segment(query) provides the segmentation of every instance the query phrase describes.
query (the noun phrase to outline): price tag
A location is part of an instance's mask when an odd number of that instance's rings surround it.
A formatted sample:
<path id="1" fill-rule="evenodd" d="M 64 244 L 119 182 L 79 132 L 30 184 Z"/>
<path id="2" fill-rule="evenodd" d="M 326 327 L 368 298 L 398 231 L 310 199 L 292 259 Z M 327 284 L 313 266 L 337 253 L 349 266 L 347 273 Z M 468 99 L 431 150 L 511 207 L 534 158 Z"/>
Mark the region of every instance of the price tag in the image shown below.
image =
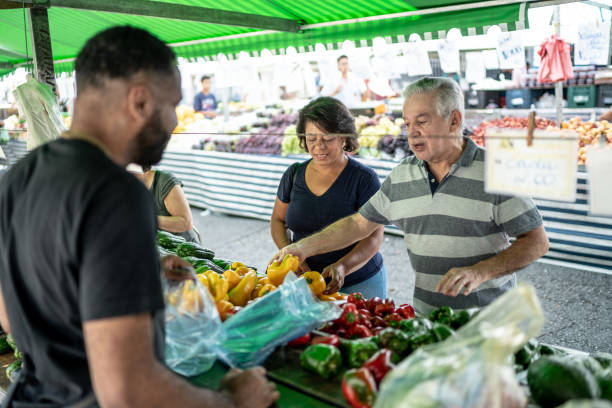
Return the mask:
<path id="1" fill-rule="evenodd" d="M 422 42 L 414 42 L 406 44 L 403 48 L 404 61 L 407 71 L 410 76 L 428 75 L 432 75 L 432 69 L 428 54 Z"/>
<path id="2" fill-rule="evenodd" d="M 500 68 L 502 69 L 525 68 L 525 52 L 521 40 L 520 33 L 505 33 L 501 32 L 498 37 L 498 42 L 497 51 Z"/>
<path id="3" fill-rule="evenodd" d="M 535 197 L 545 199 L 574 202 L 576 197 L 578 135 L 574 132 L 568 131 L 548 131 L 534 130 L 533 146 L 527 146 L 527 129 L 517 130 L 491 128 L 487 130 L 485 163 L 485 190 L 490 193 L 496 193 Z"/>
<path id="4" fill-rule="evenodd" d="M 588 178 L 589 210 L 592 215 L 597 215 L 612 216 L 612 183 L 610 183 L 610 176 L 612 173 L 612 148 L 608 147 L 606 148 L 596 148 L 588 149 L 586 153 L 586 163 Z"/>
<path id="5" fill-rule="evenodd" d="M 442 71 L 446 73 L 460 73 L 460 63 L 459 50 L 456 41 L 439 40 L 437 46 L 437 48 L 440 59 L 440 63 Z"/>
<path id="6" fill-rule="evenodd" d="M 582 24 L 578 26 L 577 39 L 575 46 L 574 58 L 576 65 L 607 65 L 608 61 L 610 37 L 610 24 L 600 24 L 599 22 L 591 24 Z"/>
<path id="7" fill-rule="evenodd" d="M 470 52 L 465 54 L 466 58 L 466 69 L 465 78 L 467 82 L 475 83 L 484 80 L 486 77 L 486 71 L 485 62 L 483 56 L 481 52 Z"/>

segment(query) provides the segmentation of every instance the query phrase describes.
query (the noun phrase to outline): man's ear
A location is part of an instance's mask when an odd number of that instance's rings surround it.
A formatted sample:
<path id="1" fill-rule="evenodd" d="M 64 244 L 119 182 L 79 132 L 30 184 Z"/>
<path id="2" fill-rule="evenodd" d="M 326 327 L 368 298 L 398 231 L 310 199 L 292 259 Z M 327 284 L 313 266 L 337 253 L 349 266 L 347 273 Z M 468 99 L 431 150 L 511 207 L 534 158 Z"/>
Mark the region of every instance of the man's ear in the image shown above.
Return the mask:
<path id="1" fill-rule="evenodd" d="M 133 85 L 128 89 L 127 100 L 127 112 L 134 125 L 143 126 L 154 113 L 154 96 L 150 89 L 144 85 Z"/>
<path id="2" fill-rule="evenodd" d="M 459 110 L 455 110 L 451 113 L 450 128 L 451 132 L 453 132 L 457 130 L 461 127 L 462 119 L 462 115 L 460 111 Z"/>

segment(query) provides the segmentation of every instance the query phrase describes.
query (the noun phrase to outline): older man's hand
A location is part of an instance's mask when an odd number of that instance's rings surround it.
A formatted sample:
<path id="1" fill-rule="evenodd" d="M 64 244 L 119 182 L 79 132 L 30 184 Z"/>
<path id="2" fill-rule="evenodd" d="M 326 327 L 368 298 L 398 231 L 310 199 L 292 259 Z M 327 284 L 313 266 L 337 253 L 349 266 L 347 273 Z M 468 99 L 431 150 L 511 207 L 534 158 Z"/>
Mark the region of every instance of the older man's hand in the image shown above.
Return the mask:
<path id="1" fill-rule="evenodd" d="M 488 280 L 485 273 L 474 266 L 468 267 L 458 267 L 450 269 L 442 278 L 436 287 L 436 291 L 445 295 L 454 297 L 461 293 L 465 289 L 463 295 L 467 296 L 479 286 L 479 285 Z"/>
<path id="2" fill-rule="evenodd" d="M 268 263 L 269 264 L 276 262 L 280 263 L 287 254 L 293 255 L 298 257 L 300 264 L 305 261 L 306 256 L 305 255 L 297 243 L 293 243 L 279 250 L 274 256 Z"/>

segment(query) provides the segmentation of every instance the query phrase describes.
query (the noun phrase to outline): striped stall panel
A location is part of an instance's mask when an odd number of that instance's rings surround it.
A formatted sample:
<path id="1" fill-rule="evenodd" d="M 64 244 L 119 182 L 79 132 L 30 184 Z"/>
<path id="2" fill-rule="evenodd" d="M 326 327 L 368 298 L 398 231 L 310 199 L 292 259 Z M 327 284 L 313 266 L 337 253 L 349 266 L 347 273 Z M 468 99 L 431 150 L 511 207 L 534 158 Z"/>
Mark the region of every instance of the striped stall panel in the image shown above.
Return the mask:
<path id="1" fill-rule="evenodd" d="M 266 220 L 270 219 L 280 178 L 288 166 L 297 161 L 304 161 L 307 156 L 298 156 L 289 158 L 231 153 L 195 151 L 167 151 L 159 167 L 174 174 L 184 182 L 186 194 L 192 206 L 218 212 Z M 577 199 L 575 203 L 564 203 L 555 201 L 535 200 L 542 215 L 551 245 L 546 261 L 599 272 L 612 273 L 612 218 L 589 216 L 587 203 L 588 187 L 586 173 L 581 172 L 578 177 L 577 188 Z M 375 170 L 382 183 L 396 163 L 382 160 L 357 159 Z M 401 231 L 393 226 L 387 226 L 386 232 L 402 236 Z"/>

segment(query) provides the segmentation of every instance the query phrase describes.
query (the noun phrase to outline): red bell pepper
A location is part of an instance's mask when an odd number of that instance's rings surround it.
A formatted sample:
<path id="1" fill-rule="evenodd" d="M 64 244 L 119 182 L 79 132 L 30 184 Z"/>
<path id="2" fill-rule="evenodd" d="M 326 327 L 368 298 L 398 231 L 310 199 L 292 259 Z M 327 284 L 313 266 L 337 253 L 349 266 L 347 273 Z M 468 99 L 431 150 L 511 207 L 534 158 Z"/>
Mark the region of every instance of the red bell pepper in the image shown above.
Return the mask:
<path id="1" fill-rule="evenodd" d="M 358 312 L 358 323 L 371 329 L 372 328 L 372 324 L 370 321 L 370 316 L 368 311 L 367 314 L 362 313 L 364 312 Z"/>
<path id="2" fill-rule="evenodd" d="M 354 304 L 348 303 L 343 306 L 343 311 L 341 315 L 337 320 L 339 324 L 347 328 L 351 327 L 358 323 L 358 319 L 359 319 L 358 315 L 357 308 Z"/>
<path id="3" fill-rule="evenodd" d="M 366 302 L 366 308 L 373 314 L 376 307 L 376 306 L 382 302 L 382 299 L 379 297 L 373 297 Z"/>
<path id="4" fill-rule="evenodd" d="M 335 333 L 338 327 L 334 322 L 326 322 L 326 323 L 318 329 L 321 331 L 327 333 Z"/>
<path id="5" fill-rule="evenodd" d="M 287 345 L 290 347 L 299 347 L 304 346 L 309 344 L 311 337 L 310 333 L 307 333 L 304 335 L 296 338 L 288 342 Z"/>
<path id="6" fill-rule="evenodd" d="M 371 322 L 374 327 L 381 327 L 383 328 L 388 326 L 388 323 L 382 317 L 378 316 L 374 316 L 371 318 Z"/>
<path id="7" fill-rule="evenodd" d="M 407 319 L 415 318 L 415 312 L 413 307 L 409 304 L 403 304 L 394 311 L 399 314 L 402 318 Z"/>
<path id="8" fill-rule="evenodd" d="M 371 357 L 364 363 L 363 367 L 368 369 L 371 373 L 378 384 L 380 383 L 387 373 L 396 366 L 391 362 L 392 352 L 390 349 L 383 348 Z"/>
<path id="9" fill-rule="evenodd" d="M 365 297 L 359 292 L 349 294 L 347 298 L 347 303 L 351 303 L 356 305 L 358 309 L 365 307 L 366 301 Z"/>
<path id="10" fill-rule="evenodd" d="M 311 340 L 311 344 L 327 344 L 332 345 L 336 347 L 339 346 L 340 340 L 339 336 L 337 335 L 333 335 L 329 336 L 319 336 L 315 337 Z"/>
<path id="11" fill-rule="evenodd" d="M 397 313 L 393 312 L 385 316 L 384 319 L 388 324 L 391 327 L 397 328 L 399 326 L 399 322 L 404 319 Z"/>
<path id="12" fill-rule="evenodd" d="M 243 308 L 240 306 L 234 306 L 226 312 L 226 319 L 230 316 L 235 314 L 239 312 Z"/>
<path id="13" fill-rule="evenodd" d="M 381 331 L 385 329 L 385 327 L 377 326 L 379 327 L 374 327 L 372 330 L 373 336 L 377 336 Z"/>
<path id="14" fill-rule="evenodd" d="M 338 337 L 342 338 L 346 338 L 347 336 L 347 330 L 341 327 L 342 328 L 338 328 L 335 333 Z"/>
<path id="15" fill-rule="evenodd" d="M 376 394 L 376 382 L 370 371 L 365 368 L 347 370 L 342 379 L 342 390 L 345 397 L 349 403 L 353 408 L 369 408 L 373 405 Z"/>
<path id="16" fill-rule="evenodd" d="M 353 326 L 347 331 L 347 335 L 350 339 L 371 337 L 373 335 L 369 328 L 363 325 L 359 324 Z"/>
<path id="17" fill-rule="evenodd" d="M 380 303 L 376 305 L 374 310 L 374 314 L 379 316 L 383 316 L 387 314 L 393 313 L 395 310 L 395 304 L 393 300 L 391 299 L 385 299 Z"/>

